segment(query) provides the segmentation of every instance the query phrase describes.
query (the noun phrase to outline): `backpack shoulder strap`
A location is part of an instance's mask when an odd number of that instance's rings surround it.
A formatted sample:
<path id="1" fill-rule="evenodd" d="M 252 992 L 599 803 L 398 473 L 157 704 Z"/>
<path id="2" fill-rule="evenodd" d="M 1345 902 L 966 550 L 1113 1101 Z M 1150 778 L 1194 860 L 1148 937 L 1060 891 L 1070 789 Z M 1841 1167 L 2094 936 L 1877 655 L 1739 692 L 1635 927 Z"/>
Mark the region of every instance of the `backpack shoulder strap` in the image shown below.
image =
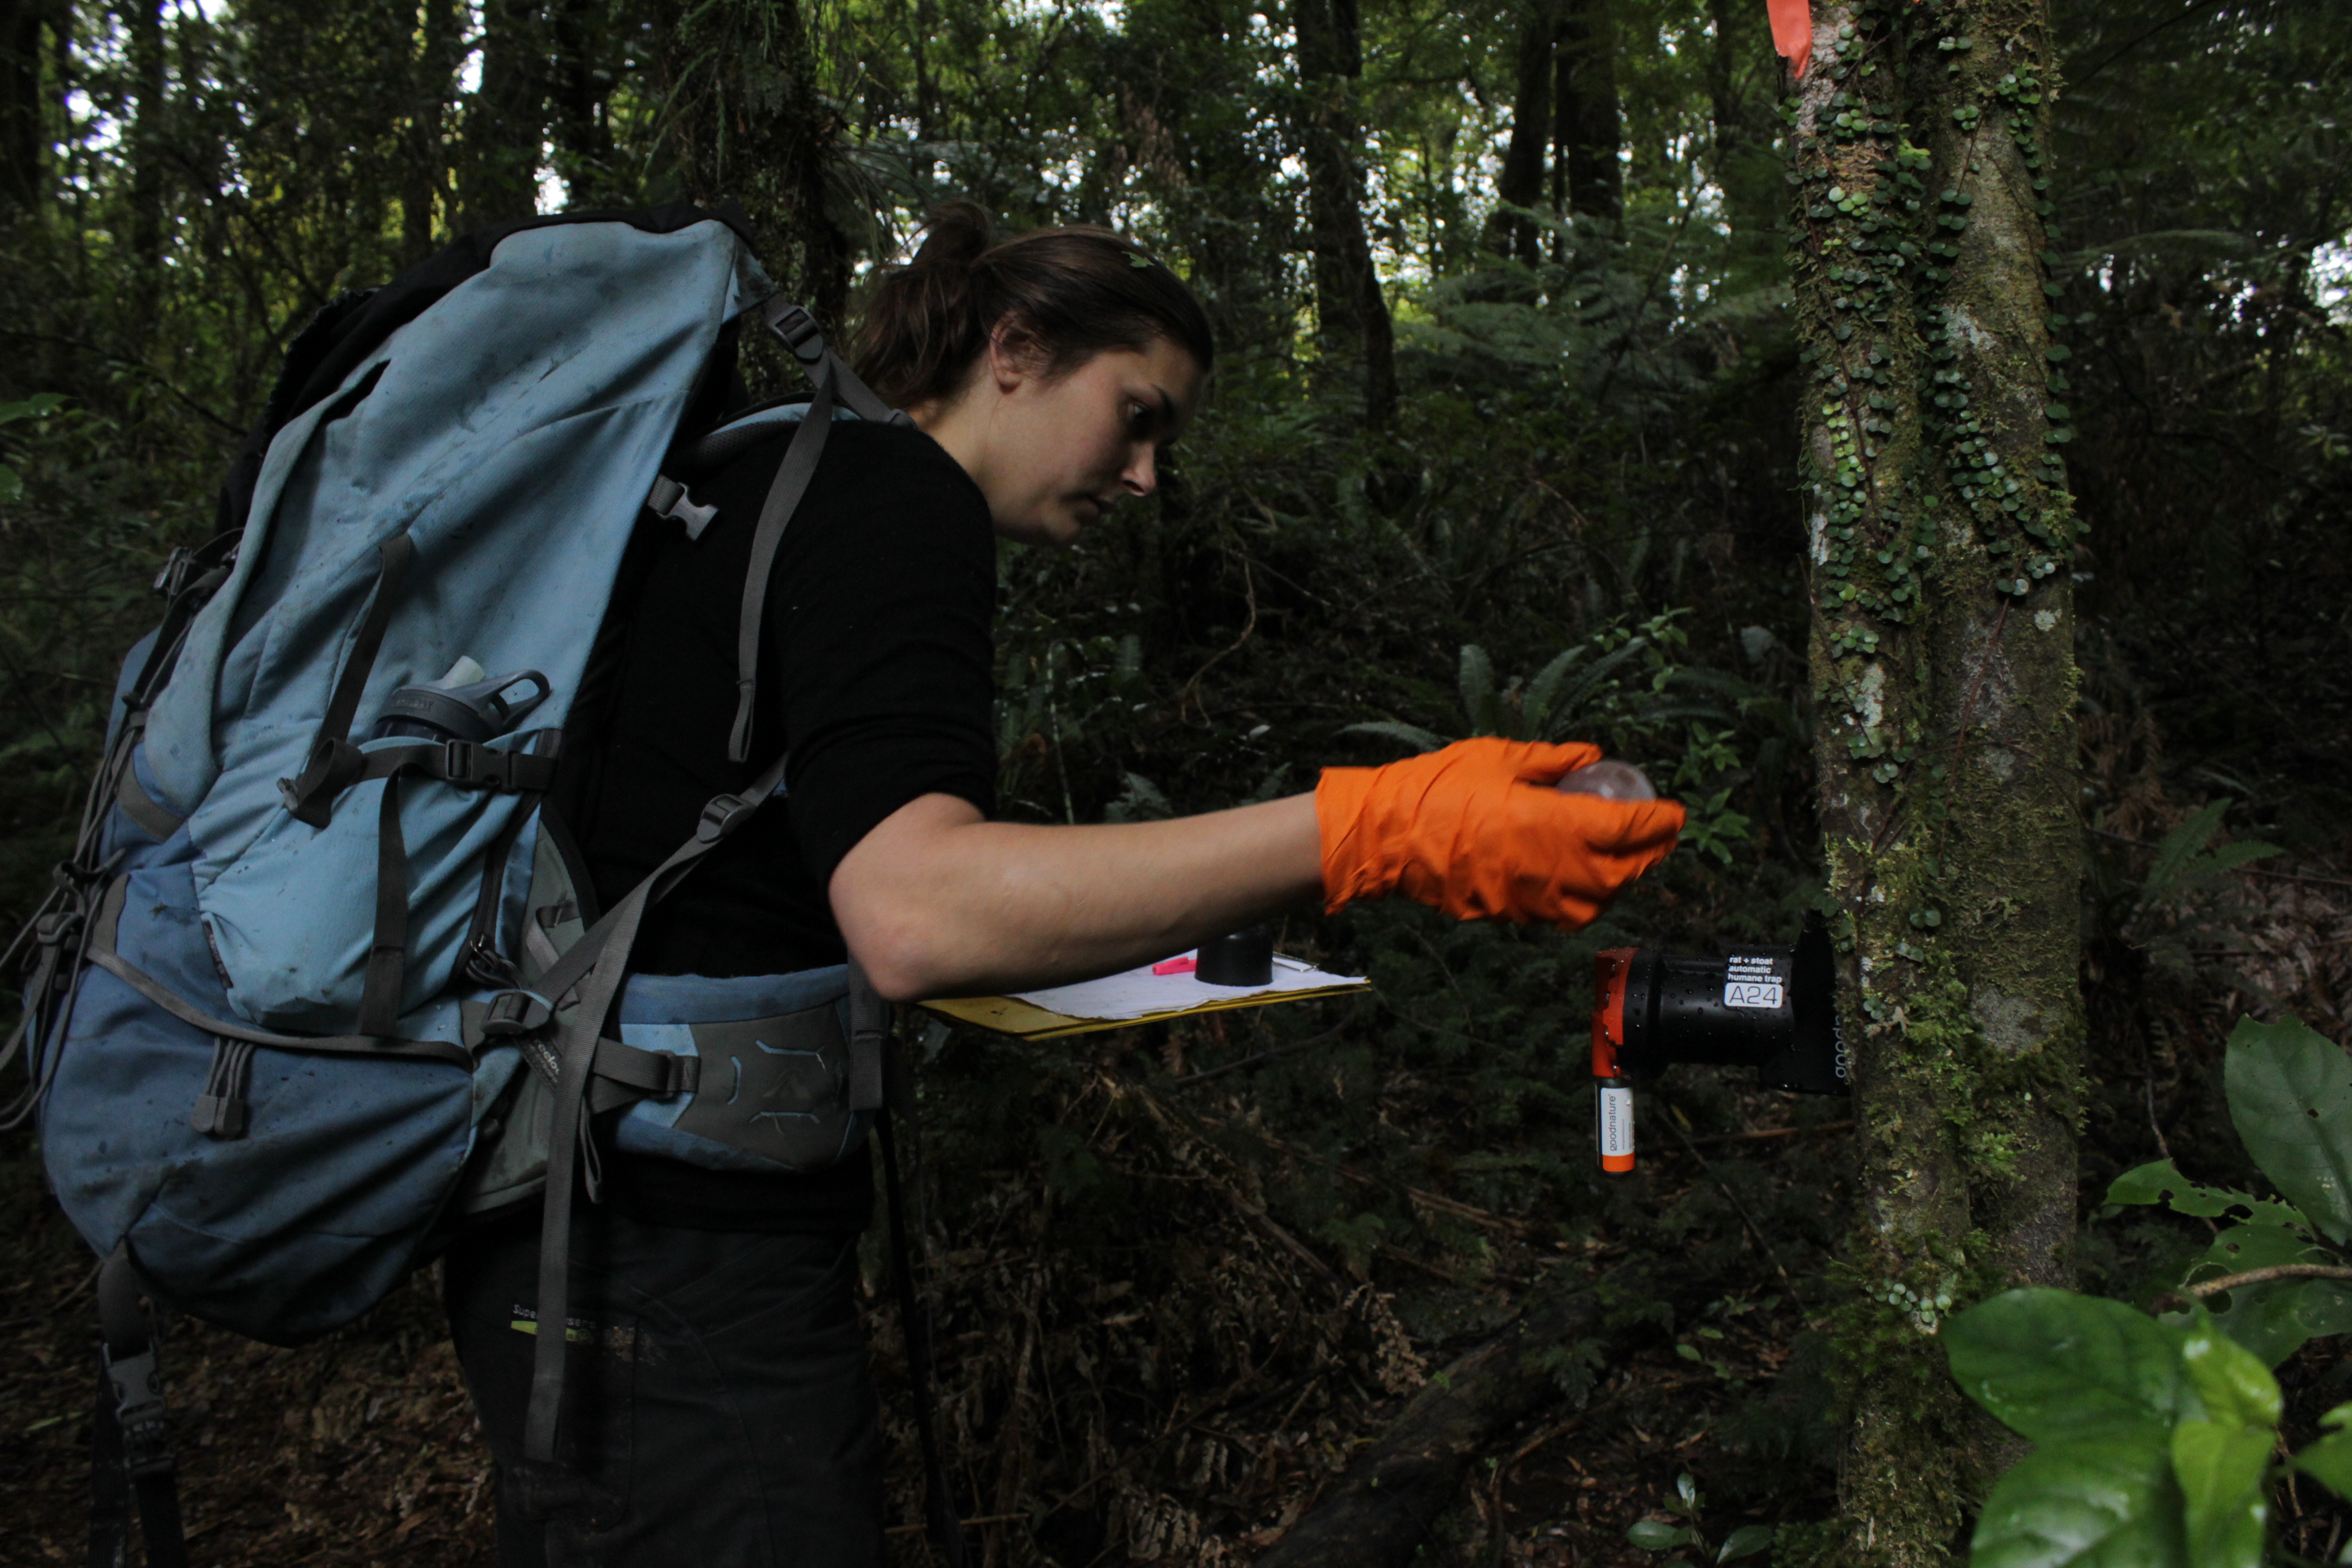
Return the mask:
<path id="1" fill-rule="evenodd" d="M 765 499 L 756 530 L 745 581 L 738 632 L 738 703 L 729 743 L 729 761 L 741 763 L 750 755 L 764 604 L 773 563 L 785 530 L 804 494 L 824 452 L 836 400 L 862 419 L 910 426 L 908 416 L 886 405 L 826 343 L 814 319 L 802 307 L 773 299 L 759 309 L 765 324 L 793 355 L 815 385 L 815 395 L 793 438 Z"/>

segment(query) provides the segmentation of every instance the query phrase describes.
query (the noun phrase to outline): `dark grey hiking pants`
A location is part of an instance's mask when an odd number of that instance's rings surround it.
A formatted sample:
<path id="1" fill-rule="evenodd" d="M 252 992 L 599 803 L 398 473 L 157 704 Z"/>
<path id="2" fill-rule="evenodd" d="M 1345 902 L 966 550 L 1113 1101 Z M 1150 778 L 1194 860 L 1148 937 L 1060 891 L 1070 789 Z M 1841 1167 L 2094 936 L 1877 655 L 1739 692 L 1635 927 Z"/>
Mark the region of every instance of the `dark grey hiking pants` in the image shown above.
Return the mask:
<path id="1" fill-rule="evenodd" d="M 650 1225 L 583 1204 L 573 1234 L 571 1371 L 559 1438 L 565 1471 L 544 1479 L 520 1464 L 534 1343 L 538 1235 L 536 1215 L 466 1234 L 446 1254 L 446 1298 L 458 1356 L 498 1468 L 498 1540 L 500 1568 L 873 1568 L 883 1562 L 880 1435 L 856 1303 L 854 1237 L 691 1230 Z"/>

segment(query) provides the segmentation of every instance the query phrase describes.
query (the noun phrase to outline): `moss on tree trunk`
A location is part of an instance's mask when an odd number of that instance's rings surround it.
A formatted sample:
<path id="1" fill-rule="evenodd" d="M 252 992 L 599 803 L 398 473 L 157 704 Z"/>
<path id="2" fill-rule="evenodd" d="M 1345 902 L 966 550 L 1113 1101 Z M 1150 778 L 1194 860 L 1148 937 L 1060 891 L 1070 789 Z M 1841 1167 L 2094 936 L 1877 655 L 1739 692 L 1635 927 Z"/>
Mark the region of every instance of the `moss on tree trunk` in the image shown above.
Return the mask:
<path id="1" fill-rule="evenodd" d="M 2069 1282 L 2082 1010 L 2076 984 L 2079 843 L 2075 808 L 2071 554 L 2077 530 L 2052 435 L 2054 363 L 2045 316 L 2043 128 L 2053 81 L 2046 0 L 1834 0 L 1816 6 L 1813 68 L 1798 89 L 1789 155 L 1798 199 L 1793 241 L 1797 306 L 1810 379 L 1802 412 L 1822 815 L 1858 1102 L 1858 1202 L 1838 1320 L 1849 1426 L 1841 1465 L 1841 1514 L 1815 1544 L 1828 1560 L 1910 1564 L 1950 1562 L 2004 1440 L 1959 1398 L 1946 1375 L 1937 1327 L 1958 1305 L 2013 1284 Z"/>

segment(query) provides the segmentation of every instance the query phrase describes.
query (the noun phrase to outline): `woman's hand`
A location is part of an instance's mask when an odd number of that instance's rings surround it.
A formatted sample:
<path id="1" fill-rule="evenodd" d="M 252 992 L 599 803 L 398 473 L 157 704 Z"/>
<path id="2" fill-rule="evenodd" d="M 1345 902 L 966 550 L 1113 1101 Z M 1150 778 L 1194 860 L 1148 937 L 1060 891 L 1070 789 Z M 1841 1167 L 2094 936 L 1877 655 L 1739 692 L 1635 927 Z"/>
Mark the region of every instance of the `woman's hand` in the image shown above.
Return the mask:
<path id="1" fill-rule="evenodd" d="M 1462 919 L 1501 918 L 1577 929 L 1598 918 L 1621 889 L 1672 851 L 1685 816 L 1673 801 L 1618 802 L 1552 787 L 1567 773 L 1601 758 L 1599 748 L 1585 744 L 1550 745 L 1479 737 L 1382 767 L 1326 769 L 1316 795 L 1327 910 L 1397 891 Z"/>

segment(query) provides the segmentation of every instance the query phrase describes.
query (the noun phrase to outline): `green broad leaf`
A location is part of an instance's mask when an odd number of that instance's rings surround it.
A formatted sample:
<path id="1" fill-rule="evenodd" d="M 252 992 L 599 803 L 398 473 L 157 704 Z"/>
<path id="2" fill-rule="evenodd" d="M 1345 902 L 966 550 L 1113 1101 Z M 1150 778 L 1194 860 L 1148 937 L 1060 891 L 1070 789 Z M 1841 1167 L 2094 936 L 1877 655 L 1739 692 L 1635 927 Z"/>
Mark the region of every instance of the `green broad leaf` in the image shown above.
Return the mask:
<path id="1" fill-rule="evenodd" d="M 1493 734 L 1501 732 L 1501 716 L 1491 658 L 1482 647 L 1468 644 L 1460 648 L 1458 679 L 1460 700 L 1473 733 Z"/>
<path id="2" fill-rule="evenodd" d="M 14 468 L 5 464 L 0 464 L 0 503 L 14 501 L 20 497 L 23 491 L 22 480 Z"/>
<path id="3" fill-rule="evenodd" d="M 2198 863 L 2197 869 L 2200 876 L 2211 877 L 2253 861 L 2270 858 L 2284 852 L 2283 847 L 2260 841 L 2248 840 L 2220 847 Z"/>
<path id="4" fill-rule="evenodd" d="M 1545 726 L 1569 670 L 1586 650 L 1583 645 L 1561 652 L 1547 663 L 1529 682 L 1523 699 L 1523 710 L 1526 732 L 1530 736 L 1540 736 L 1546 732 Z"/>
<path id="5" fill-rule="evenodd" d="M 2352 1433 L 2339 1430 L 2322 1437 L 2294 1455 L 2292 1461 L 2294 1468 L 2312 1477 L 2341 1497 L 2352 1500 Z"/>
<path id="6" fill-rule="evenodd" d="M 1777 1531 L 1773 1526 L 1751 1524 L 1738 1528 L 1728 1536 L 1717 1554 L 1717 1563 L 1727 1563 L 1768 1550 L 1774 1544 Z"/>
<path id="7" fill-rule="evenodd" d="M 2352 1292 L 2332 1282 L 2287 1279 L 2238 1287 L 2205 1302 L 2216 1327 L 2268 1365 L 2276 1366 L 2313 1336 L 2352 1331 Z M 2315 1244 L 2305 1231 L 2285 1226 L 2246 1224 L 2224 1228 L 2189 1272 L 2189 1281 L 2286 1264 L 2339 1262 L 2337 1256 Z"/>
<path id="8" fill-rule="evenodd" d="M 1663 1551 L 1688 1544 L 1695 1539 L 1693 1531 L 1687 1528 L 1655 1520 L 1643 1520 L 1635 1522 L 1627 1531 L 1627 1539 L 1632 1545 L 1651 1551 Z"/>
<path id="9" fill-rule="evenodd" d="M 2277 1383 L 2259 1358 L 2222 1332 L 2201 1305 L 2180 1346 L 2180 1366 L 2209 1419 L 2217 1422 L 2273 1429 L 2280 1418 L 2281 1400 Z"/>
<path id="10" fill-rule="evenodd" d="M 2189 1181 L 2179 1173 L 2173 1161 L 2168 1159 L 2142 1164 L 2119 1175 L 2111 1184 L 2103 1201 L 2111 1205 L 2167 1205 L 2182 1215 L 2209 1217 L 2225 1215 L 2232 1206 L 2252 1205 L 2252 1196 L 2226 1189 L 2210 1188 Z"/>
<path id="11" fill-rule="evenodd" d="M 1402 742 L 1420 752 L 1438 750 L 1448 743 L 1444 739 L 1424 729 L 1400 721 L 1377 721 L 1355 723 L 1344 727 L 1338 732 L 1367 734 Z"/>
<path id="12" fill-rule="evenodd" d="M 1952 1375 L 1964 1391 L 1997 1418 L 2038 1445 L 2126 1438 L 2159 1446 L 2179 1416 L 2204 1415 L 2184 1377 L 2180 1360 L 2186 1331 L 2149 1317 L 2121 1302 L 2044 1287 L 2008 1290 L 1948 1320 L 1942 1331 Z"/>
<path id="13" fill-rule="evenodd" d="M 2315 1243 L 2308 1233 L 2285 1226 L 2239 1224 L 2221 1229 L 2193 1268 L 2189 1278 L 2193 1283 L 2201 1273 L 2208 1278 L 2293 1263 L 2335 1261 L 2335 1255 Z"/>
<path id="14" fill-rule="evenodd" d="M 2216 1327 L 2267 1366 L 2277 1367 L 2310 1339 L 2338 1331 L 2316 1326 L 2305 1309 L 2305 1282 L 2285 1281 L 2233 1290 L 2227 1309 L 2213 1314 Z"/>
<path id="15" fill-rule="evenodd" d="M 1584 701 L 1601 684 L 1653 646 L 1653 638 L 1637 636 L 1577 673 L 1554 700 L 1547 715 L 1549 738 L 1556 738 L 1577 715 Z M 1534 731 L 1540 736 L 1547 731 Z"/>
<path id="16" fill-rule="evenodd" d="M 1970 1568 L 2190 1568 L 2183 1536 L 2182 1500 L 2165 1436 L 2152 1433 L 2138 1438 L 2112 1438 L 2042 1447 L 2007 1472 L 1996 1485 L 1980 1516 L 1971 1542 Z"/>
<path id="17" fill-rule="evenodd" d="M 2277 1436 L 2273 1426 L 2247 1426 L 2232 1422 L 2185 1421 L 2174 1429 L 2170 1446 L 2174 1471 L 2183 1499 L 2183 1528 L 2190 1561 L 2200 1568 L 2261 1568 L 2267 1505 L 2264 1474 Z"/>
<path id="18" fill-rule="evenodd" d="M 2225 1082 L 2232 1122 L 2264 1175 L 2332 1241 L 2341 1244 L 2352 1238 L 2352 1061 L 2340 1047 L 2295 1019 L 2284 1016 L 2272 1025 L 2242 1018 L 2230 1036 L 2225 1064 Z"/>
<path id="19" fill-rule="evenodd" d="M 62 395 L 46 392 L 27 399 L 0 404 L 0 426 L 28 418 L 43 418 L 54 414 L 62 406 L 65 400 Z"/>
<path id="20" fill-rule="evenodd" d="M 2221 798 L 2200 808 L 2159 842 L 2154 861 L 2144 884 L 2149 893 L 2159 896 L 2171 890 L 2180 879 L 2188 866 L 2218 830 L 2231 802 Z"/>

